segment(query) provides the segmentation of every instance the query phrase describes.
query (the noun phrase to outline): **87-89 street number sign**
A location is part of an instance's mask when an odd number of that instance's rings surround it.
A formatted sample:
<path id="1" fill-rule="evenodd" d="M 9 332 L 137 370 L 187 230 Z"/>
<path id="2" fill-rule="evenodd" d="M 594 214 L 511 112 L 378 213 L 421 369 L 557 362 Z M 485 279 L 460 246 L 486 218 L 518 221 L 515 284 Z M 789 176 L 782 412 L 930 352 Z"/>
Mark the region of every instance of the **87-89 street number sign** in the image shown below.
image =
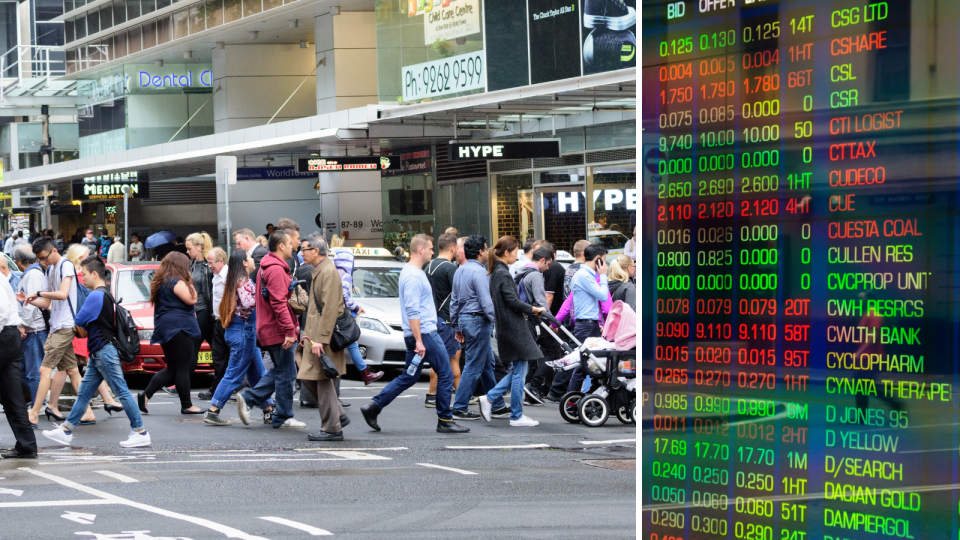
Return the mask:
<path id="1" fill-rule="evenodd" d="M 412 101 L 479 89 L 486 89 L 486 74 L 483 51 L 470 53 L 414 65 L 403 67 L 403 101 Z"/>

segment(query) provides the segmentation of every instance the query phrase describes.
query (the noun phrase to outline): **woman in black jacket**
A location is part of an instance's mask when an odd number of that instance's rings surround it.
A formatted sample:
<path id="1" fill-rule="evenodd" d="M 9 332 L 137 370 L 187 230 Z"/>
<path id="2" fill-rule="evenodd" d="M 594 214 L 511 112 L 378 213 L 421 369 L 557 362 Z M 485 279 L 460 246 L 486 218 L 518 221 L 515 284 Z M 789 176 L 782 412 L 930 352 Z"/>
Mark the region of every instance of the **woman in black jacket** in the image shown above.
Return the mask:
<path id="1" fill-rule="evenodd" d="M 523 415 L 524 390 L 528 361 L 542 359 L 543 355 L 532 334 L 528 329 L 527 316 L 537 316 L 545 309 L 522 302 L 518 296 L 516 286 L 508 268 L 517 260 L 519 244 L 513 237 L 505 236 L 500 239 L 489 254 L 488 271 L 490 282 L 490 292 L 494 306 L 496 334 L 501 361 L 512 363 L 511 371 L 485 396 L 479 398 L 481 413 L 485 420 L 491 421 L 491 404 L 499 399 L 507 390 L 511 388 L 510 425 L 514 427 L 533 427 L 539 423 Z"/>
<path id="2" fill-rule="evenodd" d="M 201 334 L 201 342 L 206 341 L 209 345 L 212 340 L 213 328 L 215 321 L 213 317 L 212 284 L 213 273 L 206 260 L 206 255 L 212 248 L 212 240 L 207 232 L 191 233 L 186 239 L 185 244 L 187 254 L 191 261 L 191 278 L 197 292 L 197 301 L 194 308 Z M 200 344 L 198 344 L 196 353 L 198 358 Z M 195 364 L 191 372 L 196 369 Z"/>

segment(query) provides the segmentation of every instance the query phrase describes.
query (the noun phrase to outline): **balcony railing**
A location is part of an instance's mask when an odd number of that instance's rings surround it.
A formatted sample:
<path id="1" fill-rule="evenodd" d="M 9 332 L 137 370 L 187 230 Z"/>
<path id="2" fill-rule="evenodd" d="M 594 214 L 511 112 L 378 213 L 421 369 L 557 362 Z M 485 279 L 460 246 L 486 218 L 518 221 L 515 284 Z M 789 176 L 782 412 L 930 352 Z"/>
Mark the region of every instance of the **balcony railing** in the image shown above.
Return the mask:
<path id="1" fill-rule="evenodd" d="M 25 79 L 46 79 L 48 85 L 51 80 L 59 78 L 66 74 L 65 52 L 55 51 L 53 46 L 25 45 L 18 45 L 9 50 L 0 57 L 0 79 L 2 79 L 3 94 L 22 86 Z"/>

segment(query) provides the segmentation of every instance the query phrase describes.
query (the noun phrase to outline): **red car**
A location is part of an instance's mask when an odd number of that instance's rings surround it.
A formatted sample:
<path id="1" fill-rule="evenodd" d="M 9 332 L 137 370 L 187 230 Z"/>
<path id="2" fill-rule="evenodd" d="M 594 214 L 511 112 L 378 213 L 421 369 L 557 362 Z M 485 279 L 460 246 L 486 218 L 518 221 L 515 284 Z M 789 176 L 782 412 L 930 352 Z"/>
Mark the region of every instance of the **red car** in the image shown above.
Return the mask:
<path id="1" fill-rule="evenodd" d="M 153 305 L 149 302 L 150 292 L 150 282 L 161 264 L 158 262 L 148 261 L 144 262 L 116 263 L 107 264 L 111 292 L 118 302 L 128 309 L 138 325 L 141 343 L 141 350 L 135 361 L 130 364 L 122 364 L 122 369 L 126 372 L 140 372 L 155 373 L 165 368 L 164 355 L 160 345 L 150 345 L 154 326 L 153 317 Z M 212 373 L 212 355 L 209 344 L 204 341 L 201 346 L 196 373 Z"/>

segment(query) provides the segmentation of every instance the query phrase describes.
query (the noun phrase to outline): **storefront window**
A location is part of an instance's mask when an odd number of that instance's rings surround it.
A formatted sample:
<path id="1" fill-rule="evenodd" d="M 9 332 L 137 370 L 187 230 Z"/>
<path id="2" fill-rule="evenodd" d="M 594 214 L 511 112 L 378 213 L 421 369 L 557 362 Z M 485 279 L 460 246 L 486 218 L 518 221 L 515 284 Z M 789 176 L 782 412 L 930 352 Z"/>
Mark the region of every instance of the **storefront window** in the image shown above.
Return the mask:
<path id="1" fill-rule="evenodd" d="M 588 226 L 588 236 L 590 240 L 607 248 L 609 253 L 621 253 L 636 224 L 636 207 L 637 195 L 635 170 L 614 170 L 595 170 L 593 176 L 593 188 L 591 198 L 593 202 L 593 224 Z"/>
<path id="2" fill-rule="evenodd" d="M 630 146 L 636 145 L 636 122 L 625 122 L 627 123 L 609 124 L 586 128 L 586 149 L 589 150 Z"/>
<path id="3" fill-rule="evenodd" d="M 383 242 L 385 247 L 392 250 L 399 245 L 407 249 L 413 236 L 421 233 L 434 236 L 433 180 L 430 174 L 382 177 L 382 196 L 384 235 Z"/>
<path id="4" fill-rule="evenodd" d="M 496 194 L 496 227 L 494 236 L 498 238 L 504 236 L 512 236 L 521 242 L 530 236 L 534 236 L 533 203 L 533 175 L 528 173 L 508 175 L 495 175 L 493 180 Z"/>

